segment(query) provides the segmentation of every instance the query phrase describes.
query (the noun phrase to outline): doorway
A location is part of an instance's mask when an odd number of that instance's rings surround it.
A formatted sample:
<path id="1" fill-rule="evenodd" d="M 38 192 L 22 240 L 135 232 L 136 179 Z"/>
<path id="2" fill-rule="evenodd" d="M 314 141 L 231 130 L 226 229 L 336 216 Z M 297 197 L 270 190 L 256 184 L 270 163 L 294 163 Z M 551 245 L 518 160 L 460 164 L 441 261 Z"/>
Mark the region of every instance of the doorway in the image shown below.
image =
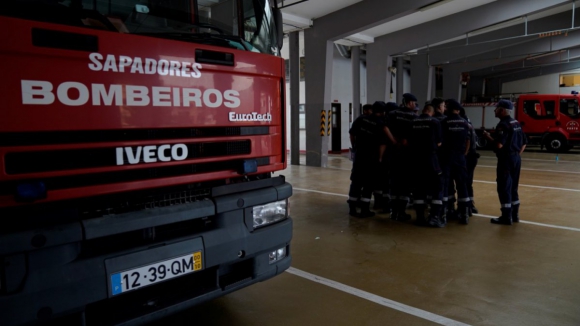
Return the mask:
<path id="1" fill-rule="evenodd" d="M 341 103 L 332 103 L 331 108 L 331 121 L 332 125 L 331 136 L 331 151 L 335 153 L 340 153 L 342 149 L 341 140 L 342 135 L 341 132 Z"/>

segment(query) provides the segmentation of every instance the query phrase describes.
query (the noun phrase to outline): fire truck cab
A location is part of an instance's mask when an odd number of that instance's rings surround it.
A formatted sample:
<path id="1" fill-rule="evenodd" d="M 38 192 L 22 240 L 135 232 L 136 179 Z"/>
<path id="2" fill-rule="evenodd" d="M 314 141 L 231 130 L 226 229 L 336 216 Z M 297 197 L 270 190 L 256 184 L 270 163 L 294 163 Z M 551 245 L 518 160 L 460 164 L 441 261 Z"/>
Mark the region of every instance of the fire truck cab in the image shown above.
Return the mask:
<path id="1" fill-rule="evenodd" d="M 524 131 L 531 141 L 539 143 L 549 151 L 554 152 L 564 152 L 568 150 L 573 146 L 580 143 L 580 113 L 577 94 L 568 95 L 552 94 L 545 95 L 535 94 L 520 95 L 517 101 L 517 109 L 515 117 L 521 124 Z"/>

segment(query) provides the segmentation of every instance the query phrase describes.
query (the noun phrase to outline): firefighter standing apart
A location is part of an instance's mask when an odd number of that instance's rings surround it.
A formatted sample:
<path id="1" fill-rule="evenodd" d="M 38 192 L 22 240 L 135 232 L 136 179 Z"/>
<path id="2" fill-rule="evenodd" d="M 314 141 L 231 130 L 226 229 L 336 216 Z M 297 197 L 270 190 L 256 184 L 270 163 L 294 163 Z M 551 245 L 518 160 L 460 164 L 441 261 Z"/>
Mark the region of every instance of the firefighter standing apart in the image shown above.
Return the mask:
<path id="1" fill-rule="evenodd" d="M 495 110 L 495 116 L 501 120 L 496 127 L 494 137 L 491 137 L 490 133 L 485 130 L 483 134 L 489 140 L 494 142 L 494 148 L 497 158 L 497 190 L 501 206 L 502 215 L 498 218 L 491 219 L 491 223 L 495 224 L 512 225 L 512 222 L 519 222 L 519 210 L 520 204 L 518 192 L 518 188 L 521 165 L 521 155 L 525 149 L 527 141 L 519 122 L 510 116 L 510 112 L 513 108 L 513 104 L 507 100 L 500 100 Z"/>

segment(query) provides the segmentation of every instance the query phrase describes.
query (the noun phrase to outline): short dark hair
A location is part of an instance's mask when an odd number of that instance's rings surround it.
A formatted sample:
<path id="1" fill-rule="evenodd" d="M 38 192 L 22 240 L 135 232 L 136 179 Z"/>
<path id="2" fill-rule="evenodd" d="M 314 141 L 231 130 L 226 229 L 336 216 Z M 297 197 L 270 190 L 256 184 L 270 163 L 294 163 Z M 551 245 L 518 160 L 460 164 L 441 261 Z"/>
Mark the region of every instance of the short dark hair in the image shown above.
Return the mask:
<path id="1" fill-rule="evenodd" d="M 454 99 L 447 99 L 445 102 L 447 107 L 449 111 L 459 111 L 463 108 L 459 102 Z"/>
<path id="2" fill-rule="evenodd" d="M 371 104 L 367 104 L 363 105 L 363 112 L 366 111 L 372 111 L 373 107 L 373 105 Z"/>
<path id="3" fill-rule="evenodd" d="M 436 97 L 432 99 L 431 103 L 434 107 L 435 108 L 439 108 L 442 102 L 443 103 L 444 103 L 444 99 L 439 97 Z"/>

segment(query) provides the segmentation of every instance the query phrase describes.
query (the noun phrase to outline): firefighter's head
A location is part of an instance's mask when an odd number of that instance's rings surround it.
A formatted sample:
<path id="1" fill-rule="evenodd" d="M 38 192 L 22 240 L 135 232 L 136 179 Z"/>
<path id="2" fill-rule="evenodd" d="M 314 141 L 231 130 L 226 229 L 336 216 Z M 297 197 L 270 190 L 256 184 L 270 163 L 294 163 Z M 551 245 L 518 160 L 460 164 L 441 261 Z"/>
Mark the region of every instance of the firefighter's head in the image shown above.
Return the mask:
<path id="1" fill-rule="evenodd" d="M 511 115 L 510 114 L 512 109 L 513 109 L 513 105 L 511 101 L 507 100 L 499 100 L 494 111 L 495 115 L 495 117 L 500 118 Z"/>
<path id="2" fill-rule="evenodd" d="M 403 97 L 403 101 L 402 102 L 403 106 L 410 110 L 414 110 L 413 111 L 417 109 L 417 99 L 413 94 L 409 93 L 405 93 L 402 97 Z"/>

